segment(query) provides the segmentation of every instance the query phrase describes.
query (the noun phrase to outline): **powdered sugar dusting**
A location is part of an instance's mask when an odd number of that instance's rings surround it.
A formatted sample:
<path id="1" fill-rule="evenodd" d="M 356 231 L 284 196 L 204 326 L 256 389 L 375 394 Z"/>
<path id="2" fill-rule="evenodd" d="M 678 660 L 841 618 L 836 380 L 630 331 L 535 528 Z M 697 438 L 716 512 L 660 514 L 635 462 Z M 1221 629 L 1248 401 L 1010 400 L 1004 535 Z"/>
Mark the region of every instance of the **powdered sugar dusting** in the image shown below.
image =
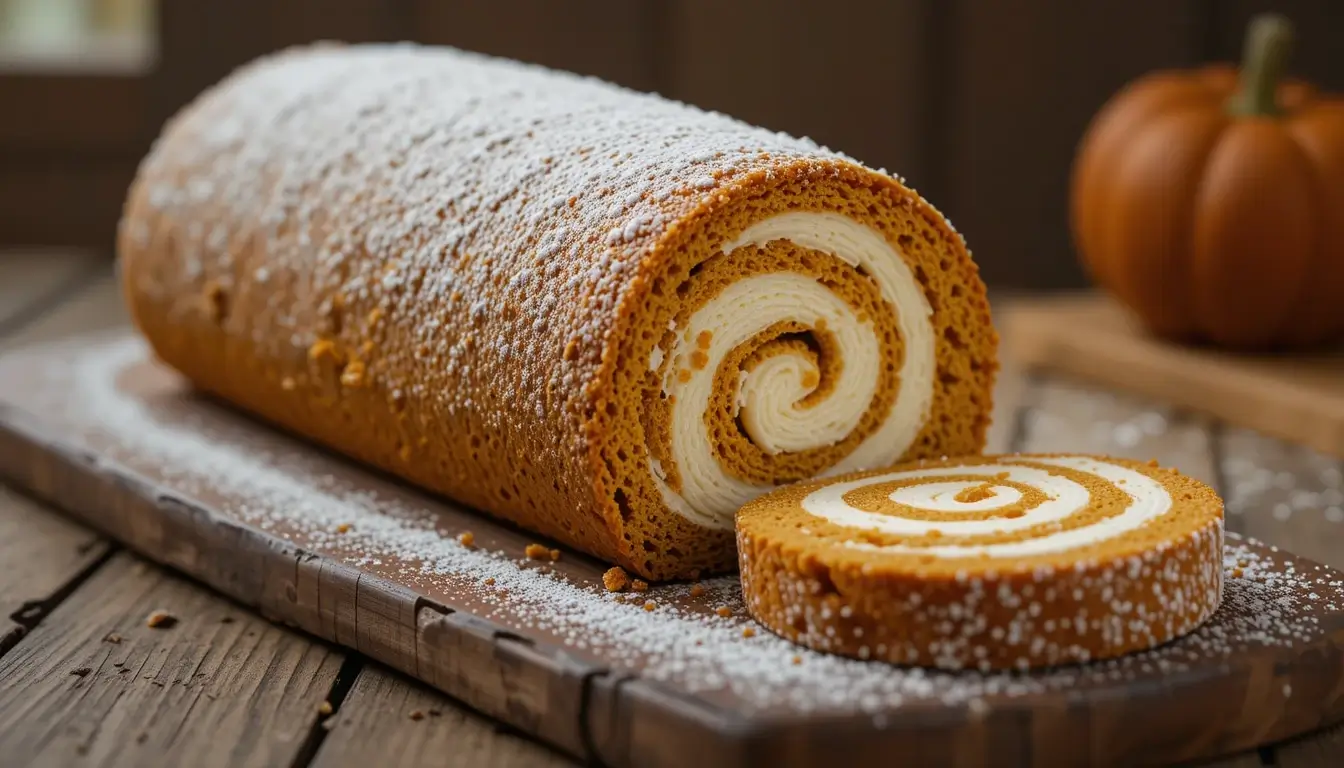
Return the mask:
<path id="1" fill-rule="evenodd" d="M 1104 663 L 1031 675 L 935 672 L 854 661 L 810 652 L 759 630 L 750 638 L 736 579 L 722 578 L 703 583 L 704 595 L 691 596 L 690 585 L 657 586 L 631 600 L 604 592 L 595 566 L 590 579 L 563 576 L 552 567 L 523 560 L 518 537 L 481 518 L 462 515 L 395 484 L 350 468 L 347 463 L 272 433 L 243 418 L 183 394 L 176 378 L 147 364 L 144 343 L 125 335 L 13 356 L 0 365 L 0 381 L 31 384 L 7 389 L 23 410 L 41 414 L 72 441 L 224 515 L 409 586 L 454 608 L 467 603 L 486 606 L 475 612 L 538 642 L 559 644 L 577 656 L 622 668 L 743 709 L 867 711 L 882 719 L 904 703 L 933 700 L 976 709 L 997 697 L 1118 684 L 1144 676 L 1173 677 L 1207 659 L 1226 659 L 1248 648 L 1291 646 L 1323 638 L 1317 614 L 1344 611 L 1344 587 L 1337 572 L 1315 566 L 1303 573 L 1286 557 L 1229 535 L 1224 564 L 1227 576 L 1223 607 L 1209 623 L 1188 637 L 1157 650 Z M 480 549 L 462 545 L 456 536 L 469 524 Z"/>

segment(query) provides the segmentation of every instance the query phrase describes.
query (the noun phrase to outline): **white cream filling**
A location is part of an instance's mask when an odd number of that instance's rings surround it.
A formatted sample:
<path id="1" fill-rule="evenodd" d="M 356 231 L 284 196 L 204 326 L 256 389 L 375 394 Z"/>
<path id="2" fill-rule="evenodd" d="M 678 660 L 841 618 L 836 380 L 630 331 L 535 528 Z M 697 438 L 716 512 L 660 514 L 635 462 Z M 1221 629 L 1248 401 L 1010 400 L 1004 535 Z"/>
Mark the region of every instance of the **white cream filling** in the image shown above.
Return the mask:
<path id="1" fill-rule="evenodd" d="M 1008 533 L 1062 520 L 1085 508 L 1091 502 L 1088 489 L 1071 479 L 1001 458 L 996 464 L 919 469 L 890 473 L 823 487 L 803 498 L 801 505 L 805 512 L 845 527 L 897 535 L 920 536 L 935 530 L 945 537 Z M 945 558 L 985 557 L 1016 558 L 1064 551 L 1094 545 L 1137 529 L 1170 511 L 1173 500 L 1165 487 L 1146 475 L 1123 466 L 1086 457 L 1038 457 L 1028 461 L 1065 467 L 1092 474 L 1117 487 L 1130 497 L 1130 503 L 1121 514 L 1078 528 L 1057 531 L 1040 537 L 989 545 L 969 546 L 952 543 L 923 547 L 847 542 L 845 546 L 887 553 L 925 554 Z M 870 512 L 850 506 L 844 500 L 845 494 L 863 487 L 896 481 L 956 475 L 974 475 L 992 478 L 1006 471 L 1012 480 L 1041 490 L 1048 500 L 1015 518 L 928 521 Z M 977 502 L 959 502 L 953 497 L 961 490 L 983 484 L 972 481 L 937 481 L 898 489 L 888 498 L 911 507 L 942 512 L 980 512 L 1007 507 L 1019 501 L 1022 495 L 1013 487 L 989 483 L 995 495 Z"/>
<path id="2" fill-rule="evenodd" d="M 726 474 L 713 454 L 705 420 L 717 368 L 728 353 L 771 325 L 787 320 L 815 328 L 823 321 L 835 340 L 843 366 L 828 397 L 804 409 L 798 403 L 814 389 L 803 384 L 809 373 L 819 373 L 809 357 L 786 353 L 771 357 L 740 377 L 739 391 L 732 401 L 751 440 L 768 453 L 800 451 L 839 443 L 857 426 L 870 405 L 884 362 L 874 324 L 860 321 L 850 305 L 812 278 L 791 272 L 752 275 L 734 283 L 695 311 L 678 337 L 664 373 L 663 391 L 678 398 L 671 410 L 670 457 L 680 472 L 681 493 L 672 490 L 651 467 L 651 474 L 666 504 L 693 522 L 709 528 L 731 529 L 734 512 L 745 502 L 773 488 L 748 483 Z M 791 212 L 758 222 L 722 248 L 727 254 L 743 246 L 786 240 L 805 248 L 824 251 L 868 273 L 875 281 L 884 300 L 895 312 L 905 352 L 896 399 L 884 422 L 847 456 L 824 473 L 828 475 L 891 464 L 902 456 L 922 429 L 931 406 L 935 363 L 931 308 L 905 260 L 878 231 L 840 214 Z M 690 363 L 702 331 L 711 333 L 707 365 L 696 370 Z M 690 370 L 689 381 L 680 381 L 680 370 Z"/>
<path id="3" fill-rule="evenodd" d="M 891 501 L 915 508 L 954 513 L 971 513 L 995 510 L 1017 503 L 1022 497 L 1021 491 L 1011 486 L 988 485 L 986 498 L 968 502 L 957 501 L 956 496 L 966 490 L 987 485 L 965 481 L 952 481 L 950 482 L 930 483 L 899 488 L 888 496 Z"/>

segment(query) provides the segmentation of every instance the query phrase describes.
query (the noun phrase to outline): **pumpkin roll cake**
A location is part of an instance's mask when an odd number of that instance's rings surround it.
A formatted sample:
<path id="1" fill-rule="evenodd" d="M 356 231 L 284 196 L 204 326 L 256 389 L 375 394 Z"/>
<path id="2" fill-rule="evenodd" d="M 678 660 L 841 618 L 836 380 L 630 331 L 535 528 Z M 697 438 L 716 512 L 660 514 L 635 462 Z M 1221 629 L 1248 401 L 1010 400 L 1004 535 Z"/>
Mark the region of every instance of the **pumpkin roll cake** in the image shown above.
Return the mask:
<path id="1" fill-rule="evenodd" d="M 745 505 L 736 518 L 743 593 L 750 614 L 777 634 L 820 651 L 910 665 L 956 669 L 1026 669 L 1099 660 L 1154 647 L 1193 631 L 1216 611 L 1222 595 L 1223 502 L 1210 487 L 1178 472 L 1128 460 L 1080 455 L 1026 454 L 921 461 L 802 483 L 761 496 Z"/>
<path id="2" fill-rule="evenodd" d="M 167 124 L 131 187 L 119 236 L 121 276 L 134 319 L 156 356 L 201 389 L 288 430 L 435 492 L 656 580 L 734 568 L 733 514 L 743 503 L 782 484 L 906 460 L 983 450 L 998 348 L 983 285 L 963 240 L 938 212 L 900 179 L 810 142 L 588 78 L 450 49 L 404 45 L 317 45 L 282 51 L 246 65 L 196 99 Z"/>

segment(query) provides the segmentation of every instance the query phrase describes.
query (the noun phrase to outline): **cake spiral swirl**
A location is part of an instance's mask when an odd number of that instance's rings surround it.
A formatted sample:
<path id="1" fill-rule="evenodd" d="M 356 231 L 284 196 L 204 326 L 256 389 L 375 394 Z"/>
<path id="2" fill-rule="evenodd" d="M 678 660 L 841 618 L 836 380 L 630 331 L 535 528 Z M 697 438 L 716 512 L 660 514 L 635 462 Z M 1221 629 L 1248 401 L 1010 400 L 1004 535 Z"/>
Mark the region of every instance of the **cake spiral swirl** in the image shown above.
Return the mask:
<path id="1" fill-rule="evenodd" d="M 745 506 L 737 519 L 744 593 L 751 613 L 776 632 L 816 648 L 859 657 L 943 667 L 1024 668 L 1095 660 L 1155 646 L 1194 630 L 1218 608 L 1222 587 L 1222 502 L 1210 488 L 1189 477 L 1148 464 L 1096 456 L 1014 455 L 925 462 L 806 483 L 762 497 Z"/>
<path id="2" fill-rule="evenodd" d="M 877 231 L 835 213 L 784 213 L 754 224 L 721 250 L 727 260 L 744 247 L 756 250 L 780 241 L 838 260 L 837 272 L 858 271 L 871 277 L 875 290 L 856 306 L 812 276 L 795 272 L 771 272 L 740 278 L 694 310 L 683 329 L 673 329 L 671 350 L 656 346 L 650 366 L 661 373 L 661 392 L 676 400 L 669 417 L 668 454 L 654 473 L 667 504 L 708 527 L 730 529 L 736 508 L 774 485 L 771 480 L 791 477 L 787 469 L 754 483 L 749 469 L 735 473 L 728 467 L 732 446 L 716 445 L 706 424 L 716 385 L 728 388 L 729 408 L 718 411 L 718 418 L 739 420 L 742 440 L 756 449 L 761 465 L 780 455 L 811 464 L 811 474 L 885 465 L 905 454 L 926 422 L 931 405 L 936 365 L 930 307 L 906 262 Z M 805 454 L 846 442 L 862 426 L 866 427 L 850 452 L 829 466 Z M 670 460 L 681 474 L 681 493 L 669 488 L 664 476 Z M 886 323 L 877 320 L 884 307 L 892 308 Z M 728 361 L 735 351 L 750 362 Z M 798 334 L 811 334 L 812 344 L 797 339 Z M 899 359 L 899 369 L 885 365 Z"/>
<path id="3" fill-rule="evenodd" d="M 118 241 L 122 278 L 133 317 L 159 359 L 223 400 L 417 485 L 657 580 L 729 569 L 736 563 L 731 516 L 744 501 L 781 484 L 908 459 L 979 452 L 988 425 L 997 346 L 984 287 L 964 242 L 946 220 L 902 180 L 812 143 L 595 80 L 442 47 L 321 45 L 291 49 L 250 63 L 203 94 L 168 123 L 130 189 Z"/>

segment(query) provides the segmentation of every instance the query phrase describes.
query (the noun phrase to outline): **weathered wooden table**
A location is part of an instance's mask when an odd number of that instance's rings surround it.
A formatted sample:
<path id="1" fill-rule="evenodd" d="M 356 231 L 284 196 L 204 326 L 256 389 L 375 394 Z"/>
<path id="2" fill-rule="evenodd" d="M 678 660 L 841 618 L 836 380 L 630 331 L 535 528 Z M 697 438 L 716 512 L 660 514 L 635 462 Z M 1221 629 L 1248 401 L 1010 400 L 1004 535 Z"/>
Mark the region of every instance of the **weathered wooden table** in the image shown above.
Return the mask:
<path id="1" fill-rule="evenodd" d="M 438 693 L 351 653 L 269 623 L 212 592 L 155 566 L 39 503 L 0 486 L 0 766 L 54 765 L 333 766 L 403 765 L 562 765 L 568 759 L 488 721 Z M 1088 451 L 1159 460 L 1215 484 L 1228 500 L 1228 527 L 1333 566 L 1344 567 L 1344 464 L 1304 449 L 1139 399 L 1062 380 L 1023 374 L 1008 365 L 1001 380 L 990 450 Z M 127 323 L 107 259 L 60 253 L 0 254 L 0 354 L 17 346 Z M 1344 766 L 1344 727 L 1214 762 L 1226 766 Z M 145 617 L 158 608 L 178 618 L 171 627 L 148 628 Z"/>

